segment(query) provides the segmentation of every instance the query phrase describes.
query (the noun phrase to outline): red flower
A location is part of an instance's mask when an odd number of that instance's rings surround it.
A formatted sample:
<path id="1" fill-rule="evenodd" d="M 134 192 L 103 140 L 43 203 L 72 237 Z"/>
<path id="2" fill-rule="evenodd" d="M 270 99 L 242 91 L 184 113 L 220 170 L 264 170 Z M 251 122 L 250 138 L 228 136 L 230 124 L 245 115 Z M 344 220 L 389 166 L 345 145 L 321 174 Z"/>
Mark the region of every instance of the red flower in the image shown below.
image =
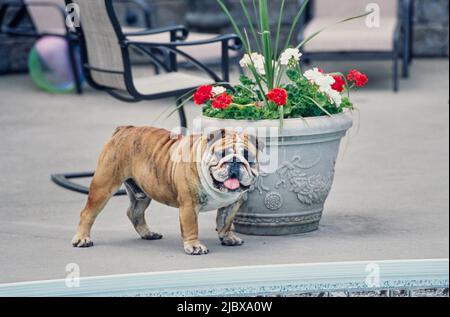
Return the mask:
<path id="1" fill-rule="evenodd" d="M 287 102 L 288 95 L 286 90 L 281 88 L 276 88 L 269 91 L 269 93 L 267 95 L 268 100 L 271 101 L 272 101 L 279 106 L 284 106 Z"/>
<path id="2" fill-rule="evenodd" d="M 213 96 L 213 87 L 211 86 L 202 86 L 198 88 L 197 92 L 193 96 L 195 104 L 200 105 L 201 105 L 205 103 L 210 100 Z"/>
<path id="3" fill-rule="evenodd" d="M 345 88 L 346 83 L 343 77 L 338 75 L 333 75 L 332 77 L 334 78 L 335 82 L 331 87 L 332 87 L 332 89 L 342 93 L 344 90 L 344 86 Z"/>
<path id="4" fill-rule="evenodd" d="M 365 86 L 368 82 L 369 81 L 367 75 L 366 75 L 362 73 L 357 70 L 353 69 L 354 70 L 351 70 L 347 77 L 348 80 L 352 82 L 354 82 L 357 87 L 361 87 Z"/>
<path id="5" fill-rule="evenodd" d="M 212 107 L 216 109 L 224 109 L 228 108 L 231 103 L 233 102 L 232 97 L 233 96 L 226 94 L 228 93 L 224 93 L 220 95 L 216 97 L 216 98 L 212 103 Z"/>

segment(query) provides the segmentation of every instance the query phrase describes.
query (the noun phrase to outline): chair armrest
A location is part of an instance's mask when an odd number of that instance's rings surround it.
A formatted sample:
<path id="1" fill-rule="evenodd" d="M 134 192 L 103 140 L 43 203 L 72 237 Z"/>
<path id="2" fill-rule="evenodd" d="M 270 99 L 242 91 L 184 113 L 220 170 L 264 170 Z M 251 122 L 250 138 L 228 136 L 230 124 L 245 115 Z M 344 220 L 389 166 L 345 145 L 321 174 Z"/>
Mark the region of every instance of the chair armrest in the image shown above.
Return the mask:
<path id="1" fill-rule="evenodd" d="M 17 31 L 26 35 L 30 35 L 39 34 L 36 32 L 32 33 L 26 32 L 22 32 L 22 29 L 18 28 L 12 28 L 9 26 L 3 27 L 3 20 L 9 8 L 12 7 L 23 9 L 31 6 L 38 7 L 47 7 L 56 9 L 60 13 L 62 21 L 65 26 L 67 31 L 69 30 L 66 24 L 66 20 L 67 14 L 64 7 L 61 6 L 56 3 L 43 0 L 38 2 L 25 3 L 16 1 L 7 1 L 0 3 L 0 28 L 8 32 L 12 32 Z"/>
<path id="2" fill-rule="evenodd" d="M 181 25 L 176 25 L 172 26 L 169 26 L 158 28 L 149 29 L 141 31 L 135 32 L 128 32 L 124 33 L 124 36 L 142 36 L 159 34 L 164 33 L 168 33 L 170 32 L 172 36 L 176 36 L 174 40 L 184 41 L 187 37 L 189 35 L 189 31 L 188 30 L 185 26 Z"/>
<path id="3" fill-rule="evenodd" d="M 242 47 L 242 43 L 240 39 L 237 35 L 233 34 L 227 34 L 221 35 L 205 40 L 194 41 L 186 42 L 188 41 L 180 42 L 148 42 L 130 41 L 126 40 L 127 44 L 144 44 L 148 46 L 157 47 L 175 48 L 180 47 L 192 46 L 196 46 L 229 41 L 234 40 L 233 44 L 228 47 L 234 50 L 238 50 Z"/>
<path id="4" fill-rule="evenodd" d="M 152 12 L 152 8 L 150 4 L 142 0 L 113 0 L 114 2 L 121 3 L 128 3 L 136 7 L 141 10 L 144 14 L 146 26 L 147 28 L 151 28 L 152 26 L 152 18 L 151 14 Z"/>
<path id="5" fill-rule="evenodd" d="M 234 34 L 225 34 L 227 35 L 222 35 L 206 40 L 186 42 L 176 42 L 174 41 L 161 43 L 155 42 L 147 42 L 131 41 L 126 39 L 121 44 L 125 47 L 136 47 L 143 51 L 149 56 L 153 55 L 151 50 L 159 50 L 166 53 L 168 56 L 168 71 L 177 71 L 177 55 L 184 57 L 187 61 L 208 74 L 216 82 L 229 82 L 229 50 L 239 50 L 242 46 L 242 42 L 238 36 Z M 184 51 L 180 50 L 180 47 L 184 47 L 204 45 L 213 43 L 221 43 L 222 48 L 221 49 L 222 55 L 221 60 L 222 78 L 218 77 L 211 69 Z"/>

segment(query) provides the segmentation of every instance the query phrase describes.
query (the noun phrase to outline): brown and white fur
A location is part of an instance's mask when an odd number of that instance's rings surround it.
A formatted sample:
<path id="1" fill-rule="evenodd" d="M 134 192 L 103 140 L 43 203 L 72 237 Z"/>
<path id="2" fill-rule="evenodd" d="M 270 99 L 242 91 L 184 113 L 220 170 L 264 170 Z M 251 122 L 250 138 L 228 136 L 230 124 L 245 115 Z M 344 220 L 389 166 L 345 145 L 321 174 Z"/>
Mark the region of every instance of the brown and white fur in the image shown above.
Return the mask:
<path id="1" fill-rule="evenodd" d="M 186 253 L 192 255 L 205 254 L 209 252 L 206 246 L 201 243 L 198 236 L 198 212 L 218 209 L 217 220 L 217 230 L 223 245 L 232 246 L 242 245 L 243 241 L 233 233 L 231 226 L 234 206 L 240 204 L 242 195 L 253 182 L 258 173 L 258 166 L 257 162 L 259 146 L 257 139 L 248 135 L 222 130 L 208 135 L 174 136 L 167 130 L 149 127 L 135 127 L 130 126 L 118 128 L 101 153 L 96 171 L 91 183 L 87 203 L 82 211 L 77 231 L 72 241 L 74 247 L 92 247 L 91 229 L 96 218 L 116 191 L 125 184 L 131 203 L 127 214 L 135 229 L 142 239 L 151 240 L 161 239 L 163 235 L 151 231 L 145 219 L 145 212 L 152 200 L 174 207 L 179 208 L 180 227 Z"/>

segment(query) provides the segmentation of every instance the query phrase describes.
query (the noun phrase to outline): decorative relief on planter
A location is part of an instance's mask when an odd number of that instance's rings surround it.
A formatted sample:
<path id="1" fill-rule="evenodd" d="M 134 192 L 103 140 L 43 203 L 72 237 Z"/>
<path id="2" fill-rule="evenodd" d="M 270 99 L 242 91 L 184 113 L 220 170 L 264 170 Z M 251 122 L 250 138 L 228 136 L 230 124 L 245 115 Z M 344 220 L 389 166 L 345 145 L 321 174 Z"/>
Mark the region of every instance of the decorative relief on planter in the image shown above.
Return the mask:
<path id="1" fill-rule="evenodd" d="M 318 165 L 322 159 L 320 155 L 313 163 L 304 165 L 302 156 L 298 155 L 291 160 L 282 164 L 275 173 L 279 179 L 275 186 L 275 189 L 284 188 L 296 194 L 299 201 L 306 205 L 324 203 L 332 187 L 334 172 L 334 165 L 331 170 L 323 174 L 319 173 L 310 175 L 306 171 Z M 257 190 L 261 196 L 266 192 L 265 203 L 266 207 L 270 210 L 277 210 L 281 208 L 283 204 L 283 198 L 278 191 L 273 191 L 264 184 L 264 179 L 274 174 L 268 174 L 262 173 L 250 191 Z"/>
<path id="2" fill-rule="evenodd" d="M 239 215 L 234 222 L 241 225 L 268 224 L 281 224 L 285 225 L 296 224 L 302 224 L 315 223 L 320 221 L 321 217 L 321 212 L 309 215 L 283 216 L 285 217 L 256 217 L 243 215 Z"/>
<path id="3" fill-rule="evenodd" d="M 333 171 L 326 173 L 325 175 L 319 174 L 308 175 L 305 170 L 310 169 L 319 164 L 321 157 L 313 164 L 309 166 L 305 166 L 301 164 L 302 158 L 299 156 L 295 156 L 292 162 L 288 162 L 282 165 L 277 171 L 277 174 L 281 180 L 275 186 L 277 189 L 281 187 L 288 189 L 296 194 L 299 201 L 304 204 L 309 205 L 326 202 L 325 201 L 331 189 L 333 181 Z"/>
<path id="4" fill-rule="evenodd" d="M 259 176 L 259 177 L 256 178 L 255 183 L 255 184 L 250 187 L 249 192 L 253 192 L 253 191 L 257 190 L 260 195 L 263 195 L 265 191 L 266 192 L 270 192 L 270 188 L 266 187 L 264 184 L 264 178 L 270 176 L 270 174 L 264 173 L 261 172 Z"/>
<path id="5" fill-rule="evenodd" d="M 270 210 L 274 211 L 280 209 L 283 205 L 283 200 L 282 195 L 278 192 L 273 191 L 266 194 L 264 202 L 265 206 Z"/>

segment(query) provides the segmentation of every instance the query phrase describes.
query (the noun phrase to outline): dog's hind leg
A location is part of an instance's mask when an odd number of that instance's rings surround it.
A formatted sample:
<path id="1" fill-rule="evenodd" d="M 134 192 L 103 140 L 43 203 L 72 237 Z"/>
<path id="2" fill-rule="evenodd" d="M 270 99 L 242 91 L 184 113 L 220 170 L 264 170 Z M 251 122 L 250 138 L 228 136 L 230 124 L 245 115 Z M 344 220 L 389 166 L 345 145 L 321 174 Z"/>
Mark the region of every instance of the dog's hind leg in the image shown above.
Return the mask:
<path id="1" fill-rule="evenodd" d="M 127 191 L 130 201 L 130 205 L 127 211 L 127 215 L 134 227 L 136 231 L 142 239 L 147 240 L 158 240 L 162 238 L 162 235 L 158 233 L 152 232 L 146 222 L 145 216 L 145 212 L 151 202 L 151 198 L 144 194 L 131 179 L 125 182 L 125 187 Z"/>
<path id="2" fill-rule="evenodd" d="M 87 202 L 80 216 L 80 220 L 77 231 L 72 241 L 72 246 L 82 248 L 94 246 L 90 237 L 92 225 L 94 224 L 95 220 L 115 192 L 120 188 L 122 181 L 118 178 L 114 176 L 110 169 L 102 167 L 99 167 L 96 172 L 90 186 L 89 194 Z"/>

